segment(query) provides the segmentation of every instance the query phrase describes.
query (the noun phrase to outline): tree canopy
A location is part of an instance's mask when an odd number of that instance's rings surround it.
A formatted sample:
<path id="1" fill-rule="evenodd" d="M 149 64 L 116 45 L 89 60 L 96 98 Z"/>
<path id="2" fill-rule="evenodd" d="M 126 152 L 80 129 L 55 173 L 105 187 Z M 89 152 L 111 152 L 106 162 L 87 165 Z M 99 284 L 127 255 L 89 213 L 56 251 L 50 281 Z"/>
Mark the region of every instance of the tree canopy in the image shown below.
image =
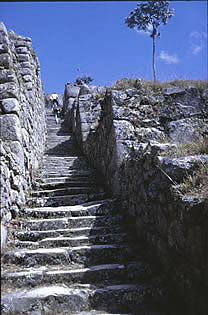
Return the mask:
<path id="1" fill-rule="evenodd" d="M 130 28 L 134 28 L 145 31 L 150 33 L 150 35 L 153 39 L 153 64 L 154 80 L 156 80 L 155 67 L 155 35 L 159 40 L 160 34 L 157 28 L 162 24 L 167 25 L 167 19 L 174 16 L 174 9 L 169 9 L 169 1 L 145 1 L 147 2 L 138 3 L 136 8 L 130 12 L 129 17 L 125 18 L 125 22 Z"/>

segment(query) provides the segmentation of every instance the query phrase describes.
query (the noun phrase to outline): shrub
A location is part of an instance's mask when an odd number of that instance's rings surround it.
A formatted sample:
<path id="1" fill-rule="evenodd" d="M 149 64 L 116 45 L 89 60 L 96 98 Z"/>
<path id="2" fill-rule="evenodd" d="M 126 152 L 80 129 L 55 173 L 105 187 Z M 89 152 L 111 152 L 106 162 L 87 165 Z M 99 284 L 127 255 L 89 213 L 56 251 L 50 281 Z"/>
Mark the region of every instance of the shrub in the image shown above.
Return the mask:
<path id="1" fill-rule="evenodd" d="M 80 85 L 83 83 L 88 84 L 93 81 L 93 78 L 89 77 L 91 76 L 87 76 L 83 75 L 85 76 L 79 77 L 77 78 L 75 82 L 75 84 Z"/>
<path id="2" fill-rule="evenodd" d="M 125 90 L 131 88 L 139 88 L 140 86 L 140 81 L 142 80 L 138 79 L 135 79 L 123 78 L 119 80 L 113 85 L 112 84 L 112 89 L 119 90 Z"/>

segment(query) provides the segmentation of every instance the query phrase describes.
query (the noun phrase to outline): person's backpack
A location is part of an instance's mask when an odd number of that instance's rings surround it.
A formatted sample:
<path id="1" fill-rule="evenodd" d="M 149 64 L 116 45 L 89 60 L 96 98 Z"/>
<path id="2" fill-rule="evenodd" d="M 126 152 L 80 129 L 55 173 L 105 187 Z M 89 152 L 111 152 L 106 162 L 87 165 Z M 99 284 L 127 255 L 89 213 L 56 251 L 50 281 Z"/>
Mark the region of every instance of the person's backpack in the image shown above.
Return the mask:
<path id="1" fill-rule="evenodd" d="M 58 110 L 59 109 L 59 105 L 57 100 L 55 98 L 53 101 L 53 108 L 54 110 Z"/>

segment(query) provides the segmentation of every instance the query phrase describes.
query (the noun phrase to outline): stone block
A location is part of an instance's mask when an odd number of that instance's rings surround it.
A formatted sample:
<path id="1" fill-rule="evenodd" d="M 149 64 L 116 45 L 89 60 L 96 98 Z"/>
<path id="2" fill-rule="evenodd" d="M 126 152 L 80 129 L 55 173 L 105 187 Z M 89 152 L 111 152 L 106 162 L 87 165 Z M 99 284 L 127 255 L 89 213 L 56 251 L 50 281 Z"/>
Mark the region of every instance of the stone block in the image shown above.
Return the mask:
<path id="1" fill-rule="evenodd" d="M 123 91 L 119 91 L 113 90 L 112 93 L 112 99 L 114 102 L 114 104 L 120 105 L 124 104 L 124 102 L 127 98 L 127 93 Z"/>
<path id="2" fill-rule="evenodd" d="M 134 127 L 133 126 L 129 121 L 125 120 L 118 120 L 120 121 L 114 120 L 113 123 L 114 128 L 116 137 L 119 140 L 133 140 L 133 138 L 135 139 L 134 131 Z"/>
<path id="3" fill-rule="evenodd" d="M 24 75 L 23 78 L 24 82 L 32 82 L 33 81 L 32 76 L 33 75 Z"/>
<path id="4" fill-rule="evenodd" d="M 11 98 L 17 98 L 18 100 L 19 94 L 19 93 L 17 85 L 13 82 L 9 82 L 1 84 L 0 85 L 0 99 Z"/>
<path id="5" fill-rule="evenodd" d="M 1 250 L 5 247 L 7 239 L 7 229 L 6 224 L 5 226 L 2 222 L 1 224 Z"/>
<path id="6" fill-rule="evenodd" d="M 18 54 L 17 57 L 18 62 L 29 62 L 30 58 L 28 54 Z"/>
<path id="7" fill-rule="evenodd" d="M 203 98 L 208 99 L 208 88 L 204 90 L 202 96 Z"/>
<path id="8" fill-rule="evenodd" d="M 32 82 L 26 82 L 25 85 L 27 90 L 32 90 L 33 86 Z"/>
<path id="9" fill-rule="evenodd" d="M 202 164 L 200 163 L 207 163 L 208 159 L 208 155 L 200 155 L 196 156 L 192 155 L 194 156 L 189 156 L 177 158 L 169 158 L 159 157 L 157 158 L 158 164 L 164 172 L 165 171 L 172 180 L 179 182 L 186 176 L 189 174 L 192 175 L 195 170 Z"/>
<path id="10" fill-rule="evenodd" d="M 15 73 L 13 71 L 9 70 L 2 70 L 0 73 L 0 84 L 6 83 L 9 82 L 14 82 L 16 78 L 15 75 Z"/>
<path id="11" fill-rule="evenodd" d="M 184 118 L 186 119 L 175 120 L 177 121 L 172 121 L 167 124 L 167 129 L 170 139 L 178 143 L 184 143 L 195 142 L 197 138 L 198 140 L 204 134 L 208 133 L 208 119 L 190 118 Z"/>
<path id="12" fill-rule="evenodd" d="M 65 101 L 64 106 L 65 111 L 67 111 L 71 109 L 72 109 L 72 107 L 75 101 L 75 98 L 70 97 Z"/>
<path id="13" fill-rule="evenodd" d="M 2 100 L 2 104 L 4 112 L 7 113 L 14 113 L 19 114 L 20 106 L 18 101 L 16 100 L 18 99 L 13 98 L 10 98 Z"/>
<path id="14" fill-rule="evenodd" d="M 18 73 L 19 73 L 24 76 L 27 75 L 32 75 L 32 72 L 30 68 L 20 68 L 22 69 L 18 69 Z"/>
<path id="15" fill-rule="evenodd" d="M 183 88 L 177 87 L 173 87 L 171 88 L 167 88 L 167 89 L 164 94 L 167 96 L 172 95 L 173 95 L 185 94 L 185 89 Z"/>
<path id="16" fill-rule="evenodd" d="M 16 114 L 6 114 L 1 116 L 0 117 L 0 123 L 1 127 L 0 132 L 0 136 L 3 141 L 9 141 L 7 140 L 17 141 L 21 141 L 21 127 L 20 122 Z"/>
<path id="17" fill-rule="evenodd" d="M 0 54 L 4 53 L 8 53 L 9 49 L 7 44 L 3 43 L 0 43 Z"/>
<path id="18" fill-rule="evenodd" d="M 31 63 L 27 61 L 24 61 L 20 63 L 21 68 L 30 68 L 31 70 L 32 66 L 31 68 Z"/>
<path id="19" fill-rule="evenodd" d="M 16 50 L 17 54 L 28 54 L 28 50 L 27 47 L 17 47 Z"/>
<path id="20" fill-rule="evenodd" d="M 2 66 L 7 69 L 8 69 L 11 63 L 11 58 L 9 54 L 10 53 L 4 53 L 0 54 L 0 66 Z"/>
<path id="21" fill-rule="evenodd" d="M 23 40 L 16 40 L 15 45 L 15 47 L 31 47 L 31 43 L 27 41 Z"/>
<path id="22" fill-rule="evenodd" d="M 3 22 L 0 21 L 0 33 L 2 33 L 7 34 L 7 30 Z"/>
<path id="23" fill-rule="evenodd" d="M 65 86 L 65 97 L 67 100 L 70 96 L 71 97 L 75 98 L 79 96 L 80 88 L 80 87 L 72 85 L 73 84 L 67 83 Z"/>
<path id="24" fill-rule="evenodd" d="M 156 140 L 160 140 L 164 135 L 164 133 L 156 128 L 152 127 L 153 128 L 149 128 L 145 127 L 147 128 L 136 128 L 136 135 L 140 140 L 141 141 Z"/>
<path id="25" fill-rule="evenodd" d="M 10 160 L 11 165 L 11 169 L 13 170 L 15 174 L 20 174 L 24 176 L 25 171 L 24 164 L 24 154 L 23 154 L 21 145 L 20 144 L 20 148 L 18 153 L 13 153 L 8 155 L 9 160 Z M 17 143 L 19 143 L 18 141 Z"/>

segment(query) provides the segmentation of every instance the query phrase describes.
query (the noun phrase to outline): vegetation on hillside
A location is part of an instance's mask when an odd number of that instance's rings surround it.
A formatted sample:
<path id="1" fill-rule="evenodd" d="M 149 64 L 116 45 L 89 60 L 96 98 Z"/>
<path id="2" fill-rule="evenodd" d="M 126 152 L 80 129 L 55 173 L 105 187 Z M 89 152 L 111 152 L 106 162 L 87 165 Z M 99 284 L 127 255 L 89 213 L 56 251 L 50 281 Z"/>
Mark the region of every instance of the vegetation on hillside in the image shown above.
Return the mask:
<path id="1" fill-rule="evenodd" d="M 206 198 L 208 198 L 208 163 L 201 163 L 201 164 L 197 171 L 192 175 L 187 175 L 183 181 L 179 186 L 180 191 L 185 195 L 188 196 L 193 196 L 197 197 L 201 199 Z"/>
<path id="2" fill-rule="evenodd" d="M 113 89 L 120 90 L 125 90 L 131 88 L 135 88 L 146 87 L 144 88 L 149 89 L 153 92 L 159 92 L 172 87 L 179 87 L 186 88 L 189 86 L 194 86 L 200 90 L 201 91 L 202 91 L 207 88 L 208 88 L 208 81 L 206 80 L 173 80 L 165 82 L 156 81 L 156 82 L 150 80 L 134 79 L 126 78 L 122 78 L 114 83 L 111 88 Z"/>

